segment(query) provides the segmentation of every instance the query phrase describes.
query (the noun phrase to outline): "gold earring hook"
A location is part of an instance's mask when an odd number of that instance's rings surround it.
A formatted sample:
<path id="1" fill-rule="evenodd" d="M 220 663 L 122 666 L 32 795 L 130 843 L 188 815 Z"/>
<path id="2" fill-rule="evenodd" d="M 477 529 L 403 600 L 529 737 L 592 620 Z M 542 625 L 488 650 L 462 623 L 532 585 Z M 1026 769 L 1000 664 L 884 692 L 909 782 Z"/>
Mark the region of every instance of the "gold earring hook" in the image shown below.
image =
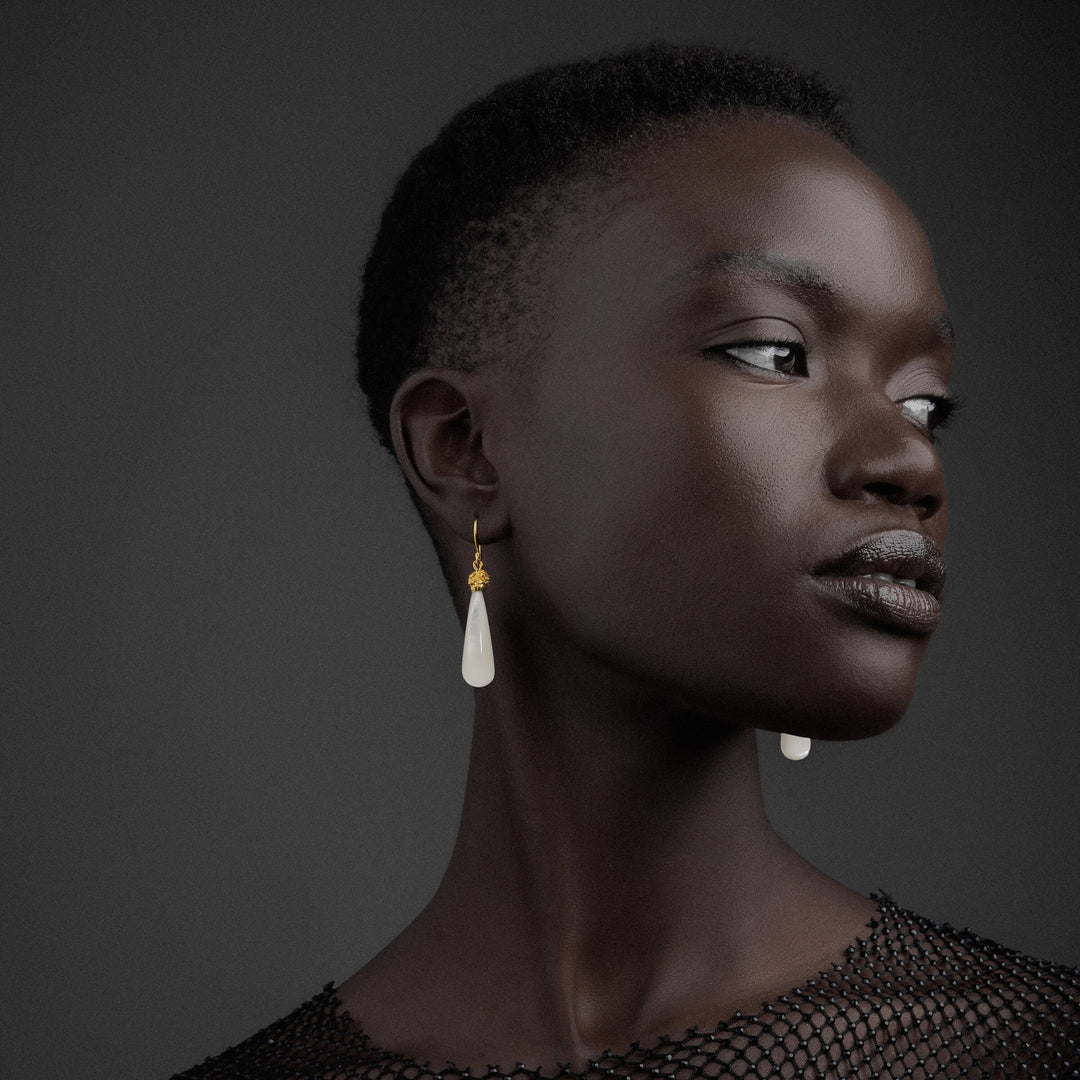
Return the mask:
<path id="1" fill-rule="evenodd" d="M 478 517 L 474 517 L 474 524 L 473 533 L 475 552 L 473 563 L 473 570 L 468 579 L 470 589 L 475 592 L 483 590 L 490 581 L 490 576 L 483 567 L 481 546 L 478 540 Z"/>

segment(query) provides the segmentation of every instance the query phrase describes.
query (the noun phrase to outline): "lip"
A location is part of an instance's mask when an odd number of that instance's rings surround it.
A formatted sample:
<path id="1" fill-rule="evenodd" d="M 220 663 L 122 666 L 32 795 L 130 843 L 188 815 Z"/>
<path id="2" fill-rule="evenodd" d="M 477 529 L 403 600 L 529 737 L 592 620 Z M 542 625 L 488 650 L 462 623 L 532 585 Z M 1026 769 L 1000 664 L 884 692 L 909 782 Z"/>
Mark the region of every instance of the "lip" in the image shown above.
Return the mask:
<path id="1" fill-rule="evenodd" d="M 930 634 L 940 621 L 946 576 L 945 560 L 939 546 L 927 536 L 910 530 L 891 530 L 868 537 L 815 571 L 815 578 L 821 586 L 873 621 L 891 628 L 917 634 Z M 865 576 L 874 574 L 887 575 L 896 580 Z"/>

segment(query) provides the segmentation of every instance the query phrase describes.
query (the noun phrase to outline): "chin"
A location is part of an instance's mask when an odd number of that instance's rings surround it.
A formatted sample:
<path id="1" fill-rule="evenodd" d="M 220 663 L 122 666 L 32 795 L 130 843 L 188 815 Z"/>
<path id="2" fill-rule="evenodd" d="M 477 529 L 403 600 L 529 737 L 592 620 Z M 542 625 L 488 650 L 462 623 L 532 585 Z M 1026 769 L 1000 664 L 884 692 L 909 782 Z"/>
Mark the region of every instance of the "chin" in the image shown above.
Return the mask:
<path id="1" fill-rule="evenodd" d="M 734 650 L 684 651 L 667 671 L 652 669 L 635 689 L 635 699 L 662 702 L 703 731 L 748 727 L 824 740 L 858 740 L 886 732 L 901 720 L 911 703 L 929 636 L 893 633 L 857 626 L 842 634 L 802 635 L 797 646 L 768 651 L 757 641 L 740 653 Z"/>
<path id="2" fill-rule="evenodd" d="M 837 679 L 829 687 L 820 687 L 819 692 L 800 695 L 780 704 L 780 709 L 766 717 L 761 717 L 755 725 L 769 730 L 825 740 L 857 740 L 881 734 L 895 726 L 902 719 L 910 704 L 915 690 L 915 672 L 898 671 L 894 669 L 885 677 L 873 677 L 864 672 L 857 678 Z"/>
<path id="3" fill-rule="evenodd" d="M 716 720 L 734 721 L 770 731 L 826 740 L 856 740 L 880 734 L 894 727 L 906 713 L 914 695 L 920 663 L 927 642 L 923 641 L 861 643 L 857 649 L 803 656 L 798 663 L 772 665 L 769 680 L 761 680 L 759 671 L 751 684 L 731 684 L 705 691 L 698 700 Z"/>
<path id="4" fill-rule="evenodd" d="M 791 721 L 800 720 L 800 728 L 788 727 L 783 730 L 817 739 L 852 740 L 881 734 L 896 725 L 908 710 L 915 692 L 918 675 L 930 639 L 929 635 L 900 634 L 859 627 L 856 632 L 839 639 L 840 648 L 822 659 L 797 701 L 792 701 Z"/>
<path id="5" fill-rule="evenodd" d="M 759 692 L 748 695 L 724 693 L 720 701 L 708 695 L 694 699 L 682 698 L 676 710 L 703 735 L 725 729 L 752 727 L 767 731 L 803 736 L 817 740 L 846 741 L 868 738 L 888 731 L 902 719 L 913 697 L 914 679 L 901 682 L 836 682 L 827 693 L 804 693 L 763 698 Z"/>
<path id="6" fill-rule="evenodd" d="M 843 713 L 809 718 L 805 724 L 783 729 L 792 734 L 802 734 L 815 739 L 841 741 L 864 739 L 882 734 L 898 724 L 906 712 L 911 697 L 902 703 L 886 702 L 864 702 Z"/>

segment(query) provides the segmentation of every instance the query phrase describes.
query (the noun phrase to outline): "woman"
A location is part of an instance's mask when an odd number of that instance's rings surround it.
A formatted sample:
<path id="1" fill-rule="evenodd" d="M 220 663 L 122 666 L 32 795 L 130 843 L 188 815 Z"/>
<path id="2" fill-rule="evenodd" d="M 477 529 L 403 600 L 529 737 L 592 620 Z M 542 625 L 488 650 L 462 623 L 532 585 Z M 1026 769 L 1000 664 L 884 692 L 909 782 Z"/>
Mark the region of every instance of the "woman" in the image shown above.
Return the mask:
<path id="1" fill-rule="evenodd" d="M 451 863 L 431 904 L 392 944 L 344 984 L 187 1076 L 427 1076 L 458 1072 L 798 1076 L 1080 1075 L 1080 975 L 916 917 L 884 897 L 863 897 L 814 869 L 776 835 L 764 814 L 754 728 L 784 733 L 785 752 L 798 758 L 814 738 L 853 739 L 884 731 L 902 717 L 942 605 L 947 496 L 934 438 L 955 408 L 948 391 L 952 332 L 926 240 L 907 207 L 855 156 L 836 94 L 815 79 L 755 58 L 661 46 L 544 71 L 502 87 L 457 116 L 400 180 L 365 270 L 358 353 L 374 426 L 403 469 L 466 626 L 463 673 L 477 688 L 474 740 L 463 817 Z"/>

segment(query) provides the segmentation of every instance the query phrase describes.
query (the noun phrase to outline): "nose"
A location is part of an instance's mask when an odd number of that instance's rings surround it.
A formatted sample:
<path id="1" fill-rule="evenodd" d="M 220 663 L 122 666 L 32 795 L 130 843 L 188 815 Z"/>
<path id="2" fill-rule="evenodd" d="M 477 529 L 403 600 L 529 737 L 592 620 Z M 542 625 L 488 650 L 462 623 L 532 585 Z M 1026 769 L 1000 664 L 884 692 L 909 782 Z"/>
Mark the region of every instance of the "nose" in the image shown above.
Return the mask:
<path id="1" fill-rule="evenodd" d="M 928 434 L 903 416 L 897 404 L 887 401 L 872 409 L 847 407 L 841 429 L 830 450 L 827 461 L 828 487 L 836 497 L 870 503 L 881 502 L 912 509 L 920 520 L 927 520 L 942 511 L 946 499 L 944 475 L 940 458 Z"/>

